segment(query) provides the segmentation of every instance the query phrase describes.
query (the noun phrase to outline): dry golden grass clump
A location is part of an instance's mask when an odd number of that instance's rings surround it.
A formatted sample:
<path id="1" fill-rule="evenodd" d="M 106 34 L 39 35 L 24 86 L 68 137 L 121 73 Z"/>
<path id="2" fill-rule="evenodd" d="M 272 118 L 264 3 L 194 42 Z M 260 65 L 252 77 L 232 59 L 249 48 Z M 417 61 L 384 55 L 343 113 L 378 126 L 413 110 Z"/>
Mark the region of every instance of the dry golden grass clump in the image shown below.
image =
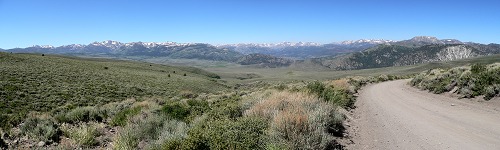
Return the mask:
<path id="1" fill-rule="evenodd" d="M 343 117 L 332 105 L 306 93 L 299 92 L 295 93 L 284 91 L 280 92 L 275 92 L 266 99 L 263 99 L 245 112 L 245 116 L 257 116 L 267 119 L 270 123 L 269 134 L 271 142 L 275 144 L 279 147 L 289 149 L 323 149 L 332 143 L 334 137 L 327 131 L 335 131 L 336 125 L 341 124 Z"/>
<path id="2" fill-rule="evenodd" d="M 349 85 L 349 79 L 347 78 L 344 78 L 335 80 L 328 81 L 327 80 L 326 85 L 333 86 L 336 88 L 347 90 L 349 90 L 351 85 L 350 83 Z"/>

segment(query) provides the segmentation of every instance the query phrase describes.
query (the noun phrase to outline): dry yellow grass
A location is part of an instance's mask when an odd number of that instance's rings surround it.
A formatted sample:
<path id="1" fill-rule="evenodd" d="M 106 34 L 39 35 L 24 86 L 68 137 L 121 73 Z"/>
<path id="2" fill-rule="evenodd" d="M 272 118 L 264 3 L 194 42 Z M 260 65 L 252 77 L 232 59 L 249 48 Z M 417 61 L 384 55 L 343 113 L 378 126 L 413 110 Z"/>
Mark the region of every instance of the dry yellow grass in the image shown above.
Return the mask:
<path id="1" fill-rule="evenodd" d="M 285 146 L 289 149 L 324 149 L 328 143 L 333 140 L 333 136 L 327 132 L 328 127 L 333 123 L 337 123 L 343 121 L 334 115 L 338 114 L 333 106 L 317 98 L 306 93 L 282 91 L 283 92 L 274 92 L 268 97 L 263 99 L 249 109 L 245 111 L 245 116 L 257 116 L 265 118 L 270 121 L 270 126 L 269 133 L 273 142 Z"/>
<path id="2" fill-rule="evenodd" d="M 308 103 L 314 103 L 318 101 L 317 98 L 304 93 L 293 93 L 284 91 L 282 92 L 276 92 L 272 94 L 266 99 L 262 100 L 246 111 L 245 114 L 249 116 L 259 116 L 263 117 L 267 119 L 273 119 L 279 113 L 285 110 L 289 110 L 287 111 L 298 109 L 305 109 L 303 107 L 308 105 Z"/>
<path id="3" fill-rule="evenodd" d="M 341 78 L 343 79 L 340 79 L 329 81 L 326 82 L 326 85 L 333 86 L 336 88 L 348 90 L 350 86 L 349 81 L 349 79 L 345 78 Z"/>

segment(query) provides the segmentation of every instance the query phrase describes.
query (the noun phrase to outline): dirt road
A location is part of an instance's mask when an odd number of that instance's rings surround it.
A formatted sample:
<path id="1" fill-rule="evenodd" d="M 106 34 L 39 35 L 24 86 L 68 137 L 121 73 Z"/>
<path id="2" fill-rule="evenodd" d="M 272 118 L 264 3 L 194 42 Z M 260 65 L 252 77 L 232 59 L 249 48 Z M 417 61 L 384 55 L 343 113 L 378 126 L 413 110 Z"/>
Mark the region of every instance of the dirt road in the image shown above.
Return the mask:
<path id="1" fill-rule="evenodd" d="M 490 149 L 500 150 L 500 110 L 499 99 L 495 99 L 487 102 L 480 102 L 463 99 L 459 99 L 444 95 L 438 95 L 419 90 L 406 85 L 407 80 L 399 80 L 370 85 L 364 88 L 361 92 L 356 103 L 357 108 L 354 110 L 350 131 L 354 144 L 349 145 L 347 149 L 439 149 L 479 149 L 483 150 Z"/>

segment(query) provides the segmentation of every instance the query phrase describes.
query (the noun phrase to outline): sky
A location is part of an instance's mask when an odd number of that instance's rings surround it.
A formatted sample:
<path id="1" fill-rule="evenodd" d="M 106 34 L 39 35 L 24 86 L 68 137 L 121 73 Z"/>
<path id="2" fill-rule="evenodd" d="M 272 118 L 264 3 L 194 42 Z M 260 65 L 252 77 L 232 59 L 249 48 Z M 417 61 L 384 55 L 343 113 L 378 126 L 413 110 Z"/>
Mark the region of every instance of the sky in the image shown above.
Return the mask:
<path id="1" fill-rule="evenodd" d="M 306 42 L 329 43 L 347 40 L 372 39 L 403 40 L 422 35 L 433 36 L 443 39 L 451 38 L 481 43 L 500 43 L 500 0 L 476 0 L 472 1 L 448 0 L 364 0 L 304 0 L 300 1 L 288 0 L 167 0 L 160 1 L 152 0 L 0 0 L 0 48 L 6 49 L 20 47 L 28 47 L 34 45 L 49 45 L 58 46 L 72 44 L 88 44 L 96 41 L 113 40 L 123 42 L 166 42 L 224 44 L 235 43 L 251 43 Z"/>

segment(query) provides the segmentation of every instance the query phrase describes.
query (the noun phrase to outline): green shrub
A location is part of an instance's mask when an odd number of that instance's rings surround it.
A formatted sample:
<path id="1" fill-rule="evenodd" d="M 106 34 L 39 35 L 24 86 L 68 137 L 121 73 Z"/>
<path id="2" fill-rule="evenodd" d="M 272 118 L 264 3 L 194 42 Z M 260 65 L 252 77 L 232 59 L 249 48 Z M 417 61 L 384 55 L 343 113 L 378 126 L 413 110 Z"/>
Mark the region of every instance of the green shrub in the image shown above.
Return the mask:
<path id="1" fill-rule="evenodd" d="M 189 107 L 184 104 L 183 104 L 180 102 L 173 102 L 175 103 L 166 104 L 166 105 L 162 107 L 161 112 L 166 115 L 172 118 L 180 120 L 184 120 L 188 115 L 189 117 L 190 112 Z"/>
<path id="2" fill-rule="evenodd" d="M 107 114 L 105 110 L 100 109 L 99 107 L 88 106 L 86 107 L 78 107 L 70 111 L 65 114 L 57 114 L 56 119 L 60 122 L 72 123 L 83 122 L 95 121 L 100 122 L 107 118 Z"/>
<path id="3" fill-rule="evenodd" d="M 331 102 L 334 105 L 339 106 L 345 108 L 352 108 L 354 104 L 355 100 L 355 99 L 352 93 L 351 93 L 347 90 L 340 88 L 335 88 L 330 86 L 326 86 L 326 85 L 318 81 L 317 81 L 310 83 L 306 86 L 310 93 L 312 93 L 316 95 L 325 101 Z"/>
<path id="4" fill-rule="evenodd" d="M 180 121 L 174 120 L 169 120 L 164 123 L 163 128 L 158 132 L 161 132 L 155 142 L 150 145 L 147 149 L 180 149 L 183 141 L 187 136 L 188 126 L 186 123 Z"/>
<path id="5" fill-rule="evenodd" d="M 11 123 L 10 125 L 9 120 L 10 116 L 5 114 L 0 114 L 0 128 L 6 130 L 6 129 L 10 129 L 11 127 Z"/>
<path id="6" fill-rule="evenodd" d="M 325 84 L 322 83 L 318 81 L 314 81 L 314 82 L 308 84 L 306 87 L 309 91 L 311 93 L 315 93 L 313 94 L 319 95 L 323 92 L 325 88 Z"/>
<path id="7" fill-rule="evenodd" d="M 334 105 L 339 106 L 345 108 L 350 108 L 354 105 L 355 99 L 349 92 L 343 89 L 335 89 L 331 87 L 327 87 L 321 94 L 320 97 L 324 99 L 326 101 L 330 102 Z"/>
<path id="8" fill-rule="evenodd" d="M 175 138 L 167 140 L 161 145 L 162 146 L 157 148 L 155 147 L 156 148 L 152 148 L 150 149 L 165 150 L 178 150 L 183 148 L 182 146 L 184 141 L 183 139 Z"/>
<path id="9" fill-rule="evenodd" d="M 114 148 L 117 149 L 137 149 L 138 144 L 141 140 L 148 141 L 153 141 L 158 138 L 161 132 L 160 130 L 163 128 L 163 125 L 166 120 L 166 118 L 155 114 L 151 114 L 145 117 L 126 125 L 122 130 L 122 131 L 118 133 L 113 142 Z"/>
<path id="10" fill-rule="evenodd" d="M 485 88 L 484 91 L 484 98 L 485 100 L 489 100 L 494 97 L 498 94 L 499 90 L 494 87 L 496 86 L 489 86 Z"/>
<path id="11" fill-rule="evenodd" d="M 137 114 L 141 111 L 141 107 L 136 107 L 132 108 L 127 108 L 119 112 L 114 116 L 113 116 L 111 120 L 110 125 L 115 126 L 125 126 L 127 124 L 127 120 L 129 116 L 132 116 Z"/>
<path id="12" fill-rule="evenodd" d="M 266 145 L 267 148 L 294 149 L 325 149 L 334 139 L 333 135 L 338 136 L 342 136 L 344 129 L 341 122 L 345 119 L 344 116 L 336 111 L 336 107 L 323 100 L 317 98 L 306 93 L 277 92 L 256 104 L 244 112 L 246 116 L 256 116 L 264 118 L 270 123 L 269 128 L 266 133 L 270 136 Z"/>
<path id="13" fill-rule="evenodd" d="M 126 109 L 130 108 L 136 101 L 135 99 L 129 99 L 124 101 L 118 102 L 114 102 L 106 104 L 99 108 L 103 109 L 101 110 L 106 110 L 106 113 L 108 117 L 111 117 L 116 115 Z"/>
<path id="14" fill-rule="evenodd" d="M 181 97 L 184 98 L 188 99 L 195 98 L 198 96 L 198 95 L 191 91 L 181 91 L 180 94 Z"/>
<path id="15" fill-rule="evenodd" d="M 264 119 L 253 117 L 244 117 L 238 119 L 235 121 L 228 120 L 218 121 L 211 122 L 207 129 L 206 134 L 207 135 L 210 149 L 262 149 L 264 146 L 266 141 L 264 135 L 267 127 L 267 123 Z"/>
<path id="16" fill-rule="evenodd" d="M 482 64 L 475 64 L 471 66 L 471 71 L 473 74 L 477 74 L 485 71 L 486 70 L 486 66 Z"/>
<path id="17" fill-rule="evenodd" d="M 237 118 L 242 116 L 243 110 L 242 106 L 237 102 L 241 99 L 239 96 L 231 96 L 233 97 L 225 98 L 221 99 L 213 102 L 210 107 L 211 107 L 211 109 L 208 113 L 209 118 L 214 120 L 233 119 Z"/>
<path id="18" fill-rule="evenodd" d="M 92 124 L 79 124 L 81 125 L 71 127 L 64 132 L 66 132 L 65 134 L 69 136 L 70 139 L 74 140 L 79 147 L 90 147 L 98 145 L 98 140 L 97 142 L 96 137 L 100 136 L 101 134 L 98 130 L 97 126 L 98 125 L 90 123 Z"/>
<path id="19" fill-rule="evenodd" d="M 21 123 L 21 122 L 25 120 L 27 112 L 23 111 L 20 112 L 16 114 L 0 114 L 0 128 L 4 130 L 5 131 L 7 131 Z"/>
<path id="20" fill-rule="evenodd" d="M 181 146 L 183 150 L 184 149 L 265 149 L 266 138 L 265 133 L 268 123 L 264 119 L 255 117 L 243 117 L 236 120 L 215 120 L 196 125 L 188 131 L 188 136 Z"/>
<path id="21" fill-rule="evenodd" d="M 210 103 L 204 100 L 189 99 L 188 101 L 187 99 L 187 103 L 189 107 L 189 112 L 190 110 L 191 115 L 202 115 L 204 113 L 209 111 L 210 109 L 209 104 Z"/>
<path id="22" fill-rule="evenodd" d="M 59 141 L 59 137 L 61 133 L 56 123 L 50 118 L 32 117 L 28 117 L 25 121 L 20 127 L 21 134 L 26 135 L 30 138 L 40 141 L 51 142 L 55 142 Z"/>
<path id="23" fill-rule="evenodd" d="M 282 91 L 288 89 L 287 85 L 286 85 L 282 83 L 280 84 L 276 86 L 275 85 L 275 89 L 280 90 L 278 91 Z"/>

